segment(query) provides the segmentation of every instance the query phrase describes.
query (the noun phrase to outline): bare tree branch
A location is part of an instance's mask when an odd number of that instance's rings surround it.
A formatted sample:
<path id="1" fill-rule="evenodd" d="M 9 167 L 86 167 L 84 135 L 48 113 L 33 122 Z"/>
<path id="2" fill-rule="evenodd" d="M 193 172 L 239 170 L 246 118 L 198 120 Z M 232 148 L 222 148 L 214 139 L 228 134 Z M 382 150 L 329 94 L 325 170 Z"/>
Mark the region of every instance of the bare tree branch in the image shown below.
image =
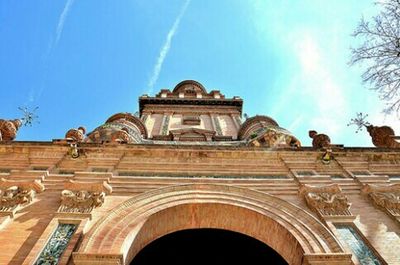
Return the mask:
<path id="1" fill-rule="evenodd" d="M 352 54 L 350 61 L 350 65 L 359 64 L 363 64 L 365 68 L 362 78 L 363 82 L 372 86 L 371 88 L 378 91 L 380 99 L 387 101 L 388 107 L 383 110 L 386 114 L 390 114 L 394 112 L 400 115 L 400 0 L 387 0 L 376 4 L 382 7 L 382 11 L 369 22 L 362 18 L 352 35 L 362 41 L 359 47 L 350 49 Z"/>

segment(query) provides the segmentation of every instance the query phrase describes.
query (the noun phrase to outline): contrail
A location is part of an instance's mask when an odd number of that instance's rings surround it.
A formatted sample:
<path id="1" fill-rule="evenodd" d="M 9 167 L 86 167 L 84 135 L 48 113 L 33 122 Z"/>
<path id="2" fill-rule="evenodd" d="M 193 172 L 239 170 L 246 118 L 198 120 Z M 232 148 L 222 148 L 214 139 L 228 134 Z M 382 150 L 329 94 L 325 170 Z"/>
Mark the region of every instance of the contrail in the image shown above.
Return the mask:
<path id="1" fill-rule="evenodd" d="M 61 37 L 65 21 L 70 10 L 74 2 L 74 0 L 67 0 L 64 7 L 62 12 L 58 20 L 57 26 L 55 34 L 55 40 L 54 42 L 52 37 L 49 42 L 45 53 L 43 57 L 44 65 L 44 70 L 41 84 L 37 93 L 37 98 L 38 100 L 41 96 L 43 92 L 45 85 L 47 77 L 48 71 L 48 62 L 49 58 L 52 54 L 54 46 L 55 47 L 56 47 Z M 33 102 L 35 99 L 35 93 L 34 89 L 31 88 L 29 93 L 28 100 L 29 102 Z"/>
<path id="2" fill-rule="evenodd" d="M 179 26 L 181 18 L 182 18 L 185 13 L 187 8 L 190 3 L 191 0 L 186 0 L 186 1 L 182 7 L 179 14 L 176 19 L 172 27 L 169 31 L 167 35 L 167 37 L 164 44 L 161 49 L 156 63 L 153 70 L 153 73 L 148 83 L 148 93 L 146 94 L 151 94 L 153 89 L 154 84 L 157 82 L 162 66 L 166 56 L 168 53 L 171 46 L 171 43 L 172 39 L 176 32 Z"/>
<path id="3" fill-rule="evenodd" d="M 75 0 L 67 0 L 67 1 L 61 14 L 57 25 L 56 32 L 55 44 L 56 46 L 59 41 L 59 40 L 61 37 L 64 25 L 65 20 L 72 5 L 74 1 Z"/>

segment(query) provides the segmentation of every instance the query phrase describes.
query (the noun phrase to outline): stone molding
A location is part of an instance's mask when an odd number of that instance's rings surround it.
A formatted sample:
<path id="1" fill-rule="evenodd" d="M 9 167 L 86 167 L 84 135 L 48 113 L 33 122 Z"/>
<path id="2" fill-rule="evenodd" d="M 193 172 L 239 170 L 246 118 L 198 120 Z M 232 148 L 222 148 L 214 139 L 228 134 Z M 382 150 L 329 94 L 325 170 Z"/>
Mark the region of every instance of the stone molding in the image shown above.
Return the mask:
<path id="1" fill-rule="evenodd" d="M 299 190 L 299 194 L 304 197 L 309 208 L 316 212 L 323 220 L 325 217 L 338 216 L 351 216 L 350 208 L 351 204 L 348 201 L 347 197 L 342 193 L 341 189 L 338 184 L 333 184 L 322 186 L 314 186 L 303 184 Z"/>
<path id="2" fill-rule="evenodd" d="M 1 177 L 0 182 L 0 213 L 8 215 L 13 216 L 20 206 L 24 206 L 32 202 L 35 196 L 35 194 L 44 191 L 45 187 L 39 180 L 25 181 L 7 180 Z"/>
<path id="3" fill-rule="evenodd" d="M 61 204 L 57 212 L 60 213 L 71 213 L 86 214 L 90 213 L 94 208 L 101 207 L 104 201 L 106 194 L 110 194 L 112 191 L 112 187 L 105 181 L 100 183 L 84 182 L 80 182 L 69 180 L 64 183 L 64 189 L 61 193 Z"/>

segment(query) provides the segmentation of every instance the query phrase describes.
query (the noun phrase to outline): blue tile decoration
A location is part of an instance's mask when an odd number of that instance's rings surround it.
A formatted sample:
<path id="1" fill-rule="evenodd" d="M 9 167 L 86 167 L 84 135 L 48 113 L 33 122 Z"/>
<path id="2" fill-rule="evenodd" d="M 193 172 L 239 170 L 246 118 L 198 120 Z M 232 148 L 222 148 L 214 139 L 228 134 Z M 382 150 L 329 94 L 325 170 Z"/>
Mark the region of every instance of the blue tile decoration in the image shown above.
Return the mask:
<path id="1" fill-rule="evenodd" d="M 372 251 L 366 244 L 354 228 L 350 225 L 341 224 L 339 225 L 335 225 L 340 241 L 346 243 L 352 251 L 358 260 L 360 264 L 365 265 L 381 265 L 381 263 Z"/>
<path id="2" fill-rule="evenodd" d="M 58 264 L 60 258 L 67 246 L 70 240 L 76 229 L 77 225 L 75 224 L 59 224 L 57 228 L 49 240 L 34 265 L 54 265 Z"/>

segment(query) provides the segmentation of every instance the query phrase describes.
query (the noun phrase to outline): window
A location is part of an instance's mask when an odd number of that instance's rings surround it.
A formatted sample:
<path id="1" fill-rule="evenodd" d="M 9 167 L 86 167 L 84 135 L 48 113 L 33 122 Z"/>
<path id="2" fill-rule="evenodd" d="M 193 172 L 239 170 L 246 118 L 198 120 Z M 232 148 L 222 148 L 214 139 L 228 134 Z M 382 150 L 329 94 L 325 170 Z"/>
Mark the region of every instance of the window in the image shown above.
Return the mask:
<path id="1" fill-rule="evenodd" d="M 60 258 L 65 250 L 77 227 L 77 224 L 65 224 L 63 223 L 58 225 L 56 229 L 45 246 L 39 257 L 35 263 L 35 265 L 52 265 L 58 264 Z"/>
<path id="2" fill-rule="evenodd" d="M 339 179 L 346 178 L 341 174 L 332 174 L 331 177 L 333 179 Z"/>
<path id="3" fill-rule="evenodd" d="M 352 174 L 355 175 L 369 175 L 371 174 L 367 171 L 352 171 Z"/>
<path id="4" fill-rule="evenodd" d="M 346 243 L 355 256 L 361 265 L 362 264 L 380 265 L 382 264 L 373 252 L 369 247 L 364 241 L 354 227 L 350 224 L 339 224 L 335 225 L 338 235 L 340 241 Z"/>
<path id="5" fill-rule="evenodd" d="M 312 171 L 299 171 L 298 170 L 297 175 L 306 176 L 311 176 L 316 174 Z"/>

